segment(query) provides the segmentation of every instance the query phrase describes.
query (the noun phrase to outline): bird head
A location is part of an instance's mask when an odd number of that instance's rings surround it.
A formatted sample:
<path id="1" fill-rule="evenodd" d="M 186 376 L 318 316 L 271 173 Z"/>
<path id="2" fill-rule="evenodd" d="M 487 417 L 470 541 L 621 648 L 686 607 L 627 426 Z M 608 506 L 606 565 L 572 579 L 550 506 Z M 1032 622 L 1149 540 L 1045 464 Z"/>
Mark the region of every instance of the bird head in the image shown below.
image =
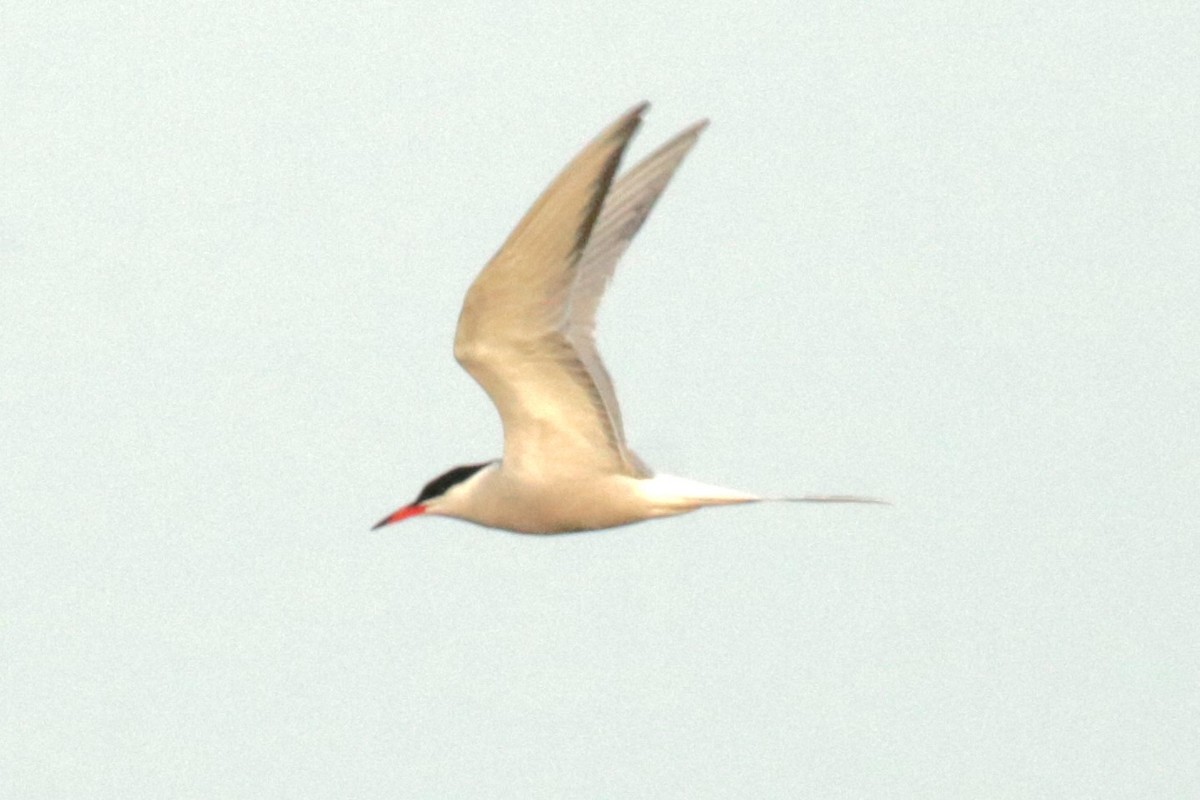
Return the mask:
<path id="1" fill-rule="evenodd" d="M 492 462 L 486 462 L 478 464 L 458 466 L 438 476 L 426 484 L 413 502 L 397 510 L 374 525 L 373 530 L 423 514 L 432 514 L 436 515 L 451 512 L 454 502 L 465 490 L 463 484 Z"/>

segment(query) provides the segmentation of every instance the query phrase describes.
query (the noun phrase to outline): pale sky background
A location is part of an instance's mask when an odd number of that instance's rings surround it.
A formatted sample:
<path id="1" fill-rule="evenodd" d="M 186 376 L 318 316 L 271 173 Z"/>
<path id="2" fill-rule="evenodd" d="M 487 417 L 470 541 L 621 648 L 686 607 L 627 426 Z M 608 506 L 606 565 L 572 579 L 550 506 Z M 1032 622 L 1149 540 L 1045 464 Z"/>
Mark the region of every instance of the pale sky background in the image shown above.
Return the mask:
<path id="1" fill-rule="evenodd" d="M 878 9 L 843 3 L 647 3 L 480 3 L 6 3 L 0 25 L 0 798 L 1186 797 L 1200 794 L 1200 15 L 1195 2 L 910 3 Z M 890 497 L 894 508 L 769 506 L 719 510 L 597 534 L 534 539 L 428 518 L 371 534 L 367 528 L 448 467 L 500 455 L 499 423 L 485 396 L 451 360 L 451 338 L 464 289 L 546 183 L 599 129 L 640 99 L 654 103 L 630 153 L 635 160 L 701 116 L 713 121 L 623 263 L 601 318 L 601 340 L 636 450 L 658 470 L 762 492 L 852 492 Z"/>

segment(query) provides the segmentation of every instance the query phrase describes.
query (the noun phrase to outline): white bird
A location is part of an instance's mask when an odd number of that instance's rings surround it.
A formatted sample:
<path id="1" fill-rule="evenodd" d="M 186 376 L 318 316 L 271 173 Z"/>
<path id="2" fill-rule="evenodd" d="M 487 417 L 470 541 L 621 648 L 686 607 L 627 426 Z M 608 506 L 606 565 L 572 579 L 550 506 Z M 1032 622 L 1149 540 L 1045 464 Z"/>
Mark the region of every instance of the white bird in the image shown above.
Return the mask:
<path id="1" fill-rule="evenodd" d="M 468 290 L 458 322 L 454 350 L 456 359 L 487 393 L 501 416 L 504 438 L 502 459 L 457 467 L 427 483 L 414 501 L 376 523 L 375 528 L 423 514 L 447 516 L 513 532 L 549 534 L 609 528 L 712 506 L 779 500 L 807 502 L 881 502 L 867 498 L 844 496 L 765 497 L 652 472 L 627 446 L 614 387 L 597 351 L 594 336 L 596 310 L 617 263 L 683 159 L 707 124 L 707 119 L 694 124 L 614 181 L 620 160 L 648 104 L 642 103 L 628 111 L 580 152 L 541 195 Z"/>

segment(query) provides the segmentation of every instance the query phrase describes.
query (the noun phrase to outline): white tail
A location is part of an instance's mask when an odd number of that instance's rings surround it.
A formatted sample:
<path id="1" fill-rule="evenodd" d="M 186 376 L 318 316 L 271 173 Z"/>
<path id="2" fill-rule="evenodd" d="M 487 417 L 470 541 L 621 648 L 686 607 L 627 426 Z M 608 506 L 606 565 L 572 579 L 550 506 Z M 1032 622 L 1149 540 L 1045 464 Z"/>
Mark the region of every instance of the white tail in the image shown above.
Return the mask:
<path id="1" fill-rule="evenodd" d="M 853 503 L 891 505 L 888 501 L 867 497 L 844 495 L 810 495 L 795 497 L 762 496 L 728 488 L 711 485 L 672 475 L 658 474 L 640 482 L 640 488 L 645 495 L 669 507 L 676 509 L 696 509 L 704 506 L 725 505 L 760 502 Z"/>
<path id="2" fill-rule="evenodd" d="M 876 498 L 847 495 L 810 495 L 797 497 L 769 497 L 761 498 L 764 500 L 786 502 L 831 503 L 857 503 L 864 504 L 893 505 L 890 501 Z"/>

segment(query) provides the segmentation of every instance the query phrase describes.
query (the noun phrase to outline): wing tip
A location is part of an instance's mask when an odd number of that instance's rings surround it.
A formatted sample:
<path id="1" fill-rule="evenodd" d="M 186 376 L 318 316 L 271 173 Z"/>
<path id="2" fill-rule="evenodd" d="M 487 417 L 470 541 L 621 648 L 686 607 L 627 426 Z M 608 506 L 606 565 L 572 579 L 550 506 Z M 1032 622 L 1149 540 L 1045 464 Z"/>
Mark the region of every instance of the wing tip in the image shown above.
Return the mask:
<path id="1" fill-rule="evenodd" d="M 610 136 L 627 139 L 632 137 L 633 133 L 640 124 L 643 116 L 650 106 L 649 101 L 641 101 L 633 106 L 622 115 L 610 128 Z M 661 149 L 668 149 L 678 145 L 684 141 L 695 141 L 711 123 L 710 119 L 706 117 L 698 120 L 675 136 L 665 145 Z"/>
<path id="2" fill-rule="evenodd" d="M 624 113 L 610 128 L 606 139 L 610 140 L 615 139 L 627 141 L 641 123 L 642 117 L 650 105 L 648 101 L 641 101 Z"/>

